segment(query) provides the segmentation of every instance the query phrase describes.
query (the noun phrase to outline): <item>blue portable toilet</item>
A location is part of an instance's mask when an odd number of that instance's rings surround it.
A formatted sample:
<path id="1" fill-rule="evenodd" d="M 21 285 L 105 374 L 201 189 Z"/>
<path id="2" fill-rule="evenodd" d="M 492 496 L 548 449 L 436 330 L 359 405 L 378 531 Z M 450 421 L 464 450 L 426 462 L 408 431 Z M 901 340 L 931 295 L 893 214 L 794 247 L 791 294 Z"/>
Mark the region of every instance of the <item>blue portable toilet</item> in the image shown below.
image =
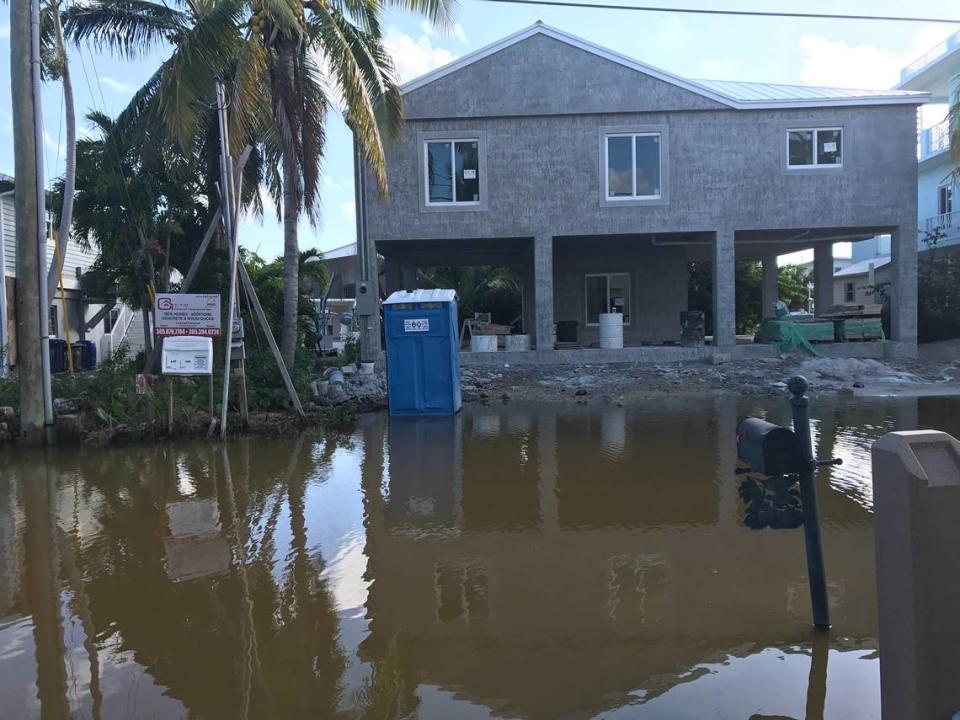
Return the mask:
<path id="1" fill-rule="evenodd" d="M 386 343 L 389 411 L 391 415 L 453 415 L 461 409 L 461 400 L 457 298 L 454 290 L 450 289 L 419 290 L 394 292 L 384 302 L 384 331 Z"/>

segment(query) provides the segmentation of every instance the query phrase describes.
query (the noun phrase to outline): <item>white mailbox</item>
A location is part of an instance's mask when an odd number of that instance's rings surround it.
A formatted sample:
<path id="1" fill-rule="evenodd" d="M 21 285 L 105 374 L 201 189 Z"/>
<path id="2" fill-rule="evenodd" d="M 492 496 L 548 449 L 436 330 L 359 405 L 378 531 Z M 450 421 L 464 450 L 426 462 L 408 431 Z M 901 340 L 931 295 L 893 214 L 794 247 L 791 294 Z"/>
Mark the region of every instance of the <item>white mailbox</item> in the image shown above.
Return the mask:
<path id="1" fill-rule="evenodd" d="M 213 352 L 212 339 L 208 337 L 184 336 L 173 336 L 163 338 L 162 365 L 162 373 L 170 375 L 212 375 L 213 361 Z"/>

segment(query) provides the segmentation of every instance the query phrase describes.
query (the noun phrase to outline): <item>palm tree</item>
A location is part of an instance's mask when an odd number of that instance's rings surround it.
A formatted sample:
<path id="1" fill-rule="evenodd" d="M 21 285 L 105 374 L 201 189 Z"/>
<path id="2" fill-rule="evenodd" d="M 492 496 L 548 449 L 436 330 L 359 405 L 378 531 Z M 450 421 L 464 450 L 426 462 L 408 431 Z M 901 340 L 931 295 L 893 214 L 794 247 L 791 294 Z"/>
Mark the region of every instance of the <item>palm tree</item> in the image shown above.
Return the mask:
<path id="1" fill-rule="evenodd" d="M 66 142 L 63 202 L 61 207 L 59 227 L 56 240 L 57 251 L 48 273 L 48 296 L 46 300 L 48 305 L 53 301 L 64 262 L 66 245 L 70 234 L 76 178 L 76 119 L 73 89 L 61 17 L 61 0 L 50 0 L 41 6 L 41 44 L 42 70 L 45 77 L 61 81 L 63 92 Z"/>
<path id="2" fill-rule="evenodd" d="M 267 161 L 263 180 L 274 199 L 284 226 L 284 309 L 280 349 L 287 367 L 292 366 L 298 343 L 297 325 L 299 246 L 296 223 L 305 214 L 313 223 L 319 219 L 320 168 L 325 146 L 324 126 L 331 100 L 327 88 L 333 89 L 383 195 L 387 187 L 382 135 L 393 135 L 401 125 L 402 105 L 392 61 L 383 43 L 380 17 L 385 7 L 398 7 L 422 14 L 440 27 L 449 26 L 455 0 L 229 0 L 180 0 L 169 5 L 149 0 L 91 0 L 67 13 L 67 32 L 72 37 L 128 55 L 139 55 L 166 41 L 174 51 L 136 95 L 117 122 L 122 126 L 158 122 L 183 149 L 191 147 L 211 112 L 215 81 L 220 78 L 226 83 L 234 155 L 245 145 L 260 145 Z"/>

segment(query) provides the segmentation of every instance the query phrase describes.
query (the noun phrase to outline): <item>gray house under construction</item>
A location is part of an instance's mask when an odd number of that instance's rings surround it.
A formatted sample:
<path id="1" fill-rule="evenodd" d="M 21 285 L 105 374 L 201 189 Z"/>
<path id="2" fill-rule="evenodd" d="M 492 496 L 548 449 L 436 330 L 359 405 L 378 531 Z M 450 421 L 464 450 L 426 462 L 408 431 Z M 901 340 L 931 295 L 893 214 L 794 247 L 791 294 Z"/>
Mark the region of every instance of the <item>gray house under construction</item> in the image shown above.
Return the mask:
<path id="1" fill-rule="evenodd" d="M 718 350 L 741 355 L 759 350 L 736 342 L 734 271 L 737 259 L 763 260 L 765 309 L 772 308 L 777 292 L 777 255 L 813 248 L 818 307 L 833 304 L 832 244 L 891 234 L 891 327 L 895 350 L 909 355 L 916 347 L 917 189 L 917 110 L 927 94 L 683 79 L 539 23 L 404 85 L 406 121 L 401 137 L 386 149 L 390 198 L 381 199 L 371 178 L 366 179 L 363 200 L 367 245 L 385 259 L 387 289 L 413 289 L 417 268 L 481 265 L 514 266 L 523 277 L 523 325 L 544 360 L 553 350 L 555 323 L 575 320 L 583 346 L 597 339 L 599 313 L 617 310 L 624 315 L 624 359 L 705 357 Z M 690 309 L 713 312 L 713 345 L 700 348 L 655 347 L 678 342 L 681 312 Z M 688 309 L 689 265 L 695 261 L 713 262 L 713 307 Z"/>

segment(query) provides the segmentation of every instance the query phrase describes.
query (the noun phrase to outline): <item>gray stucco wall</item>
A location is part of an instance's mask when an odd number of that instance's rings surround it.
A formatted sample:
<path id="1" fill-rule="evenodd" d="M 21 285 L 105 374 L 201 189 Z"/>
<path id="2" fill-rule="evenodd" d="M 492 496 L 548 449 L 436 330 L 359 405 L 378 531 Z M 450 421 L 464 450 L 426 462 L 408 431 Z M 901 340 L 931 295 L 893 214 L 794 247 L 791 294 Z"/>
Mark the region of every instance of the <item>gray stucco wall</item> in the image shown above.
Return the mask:
<path id="1" fill-rule="evenodd" d="M 585 274 L 629 272 L 631 292 L 631 323 L 624 327 L 624 344 L 677 342 L 680 331 L 679 313 L 687 308 L 688 270 L 685 249 L 678 247 L 654 247 L 649 241 L 625 238 L 599 239 L 558 241 L 554 248 L 555 299 L 555 321 L 576 320 L 578 324 L 578 339 L 584 346 L 599 341 L 599 328 L 586 326 L 585 294 Z"/>
<path id="2" fill-rule="evenodd" d="M 550 37 L 536 35 L 481 60 L 460 71 L 441 78 L 405 95 L 405 114 L 408 119 L 541 115 L 581 113 L 709 109 L 722 108 L 722 103 L 689 92 L 670 83 L 645 75 Z"/>
<path id="3" fill-rule="evenodd" d="M 722 227 L 744 229 L 895 226 L 916 217 L 915 108 L 909 105 L 800 110 L 601 114 L 558 116 L 408 121 L 401 138 L 387 150 L 390 198 L 382 202 L 373 189 L 367 203 L 369 234 L 374 240 L 476 237 L 524 237 L 546 232 L 556 235 L 702 231 Z M 601 204 L 598 195 L 600 184 L 600 126 L 667 125 L 669 142 L 667 203 L 661 205 L 612 207 Z M 423 181 L 418 172 L 417 131 L 458 130 L 464 135 L 485 132 L 488 202 L 486 209 L 422 213 L 419 200 Z M 802 173 L 785 169 L 786 129 L 795 126 L 843 126 L 844 168 Z"/>

